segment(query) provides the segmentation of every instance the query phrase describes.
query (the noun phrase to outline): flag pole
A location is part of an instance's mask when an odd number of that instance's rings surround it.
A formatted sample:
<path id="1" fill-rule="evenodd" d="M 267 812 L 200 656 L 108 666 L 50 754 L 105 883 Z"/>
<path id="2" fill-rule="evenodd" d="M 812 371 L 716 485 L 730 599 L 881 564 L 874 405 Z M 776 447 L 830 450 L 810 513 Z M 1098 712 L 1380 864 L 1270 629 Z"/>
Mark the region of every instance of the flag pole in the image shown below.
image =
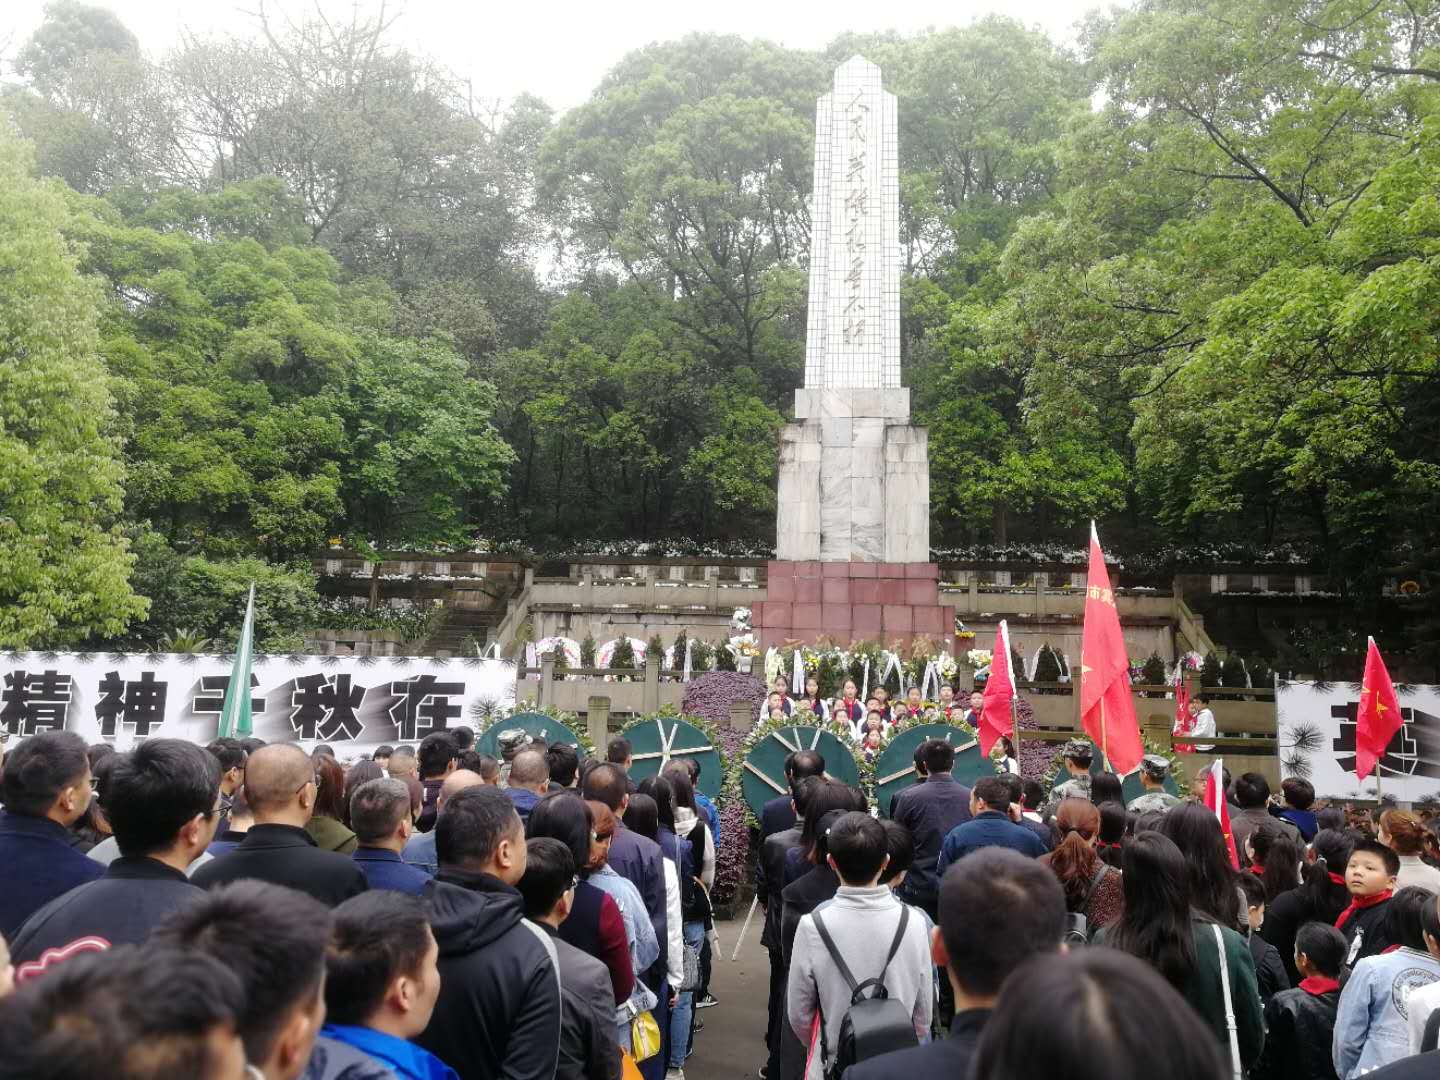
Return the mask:
<path id="1" fill-rule="evenodd" d="M 1108 745 L 1108 738 L 1106 728 L 1106 718 L 1104 697 L 1102 697 L 1098 703 L 1100 715 L 1101 727 L 1101 742 L 1102 760 L 1104 764 L 1106 773 L 1112 771 L 1109 760 L 1107 751 Z"/>

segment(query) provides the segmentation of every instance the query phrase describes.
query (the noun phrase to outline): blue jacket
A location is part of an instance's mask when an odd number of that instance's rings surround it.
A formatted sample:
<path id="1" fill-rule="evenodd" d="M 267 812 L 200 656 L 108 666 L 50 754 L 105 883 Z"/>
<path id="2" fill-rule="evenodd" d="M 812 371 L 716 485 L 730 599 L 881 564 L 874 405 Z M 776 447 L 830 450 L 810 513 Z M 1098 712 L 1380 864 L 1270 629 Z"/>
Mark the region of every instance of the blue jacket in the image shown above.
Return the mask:
<path id="1" fill-rule="evenodd" d="M 770 835 L 793 827 L 797 818 L 792 804 L 792 796 L 787 794 L 769 800 L 762 806 L 761 817 L 761 834 L 762 840 Z"/>
<path id="2" fill-rule="evenodd" d="M 1333 1034 L 1332 1053 L 1336 1074 L 1343 1080 L 1347 1080 L 1409 1056 L 1410 1050 L 1407 1005 L 1410 994 L 1416 989 L 1440 980 L 1440 963 L 1426 953 L 1406 946 L 1395 951 L 1362 959 L 1356 964 L 1340 995 Z"/>
<path id="3" fill-rule="evenodd" d="M 381 848 L 357 847 L 351 857 L 365 876 L 371 889 L 388 889 L 418 896 L 422 894 L 432 875 L 419 867 L 405 863 L 398 853 Z"/>
<path id="4" fill-rule="evenodd" d="M 507 787 L 505 792 L 511 800 L 522 822 L 528 822 L 528 818 L 531 811 L 540 800 L 541 796 L 525 788 Z"/>
<path id="5" fill-rule="evenodd" d="M 720 839 L 720 827 L 719 816 L 714 803 L 706 796 L 696 791 L 694 795 L 697 806 L 710 827 L 712 838 L 718 851 Z"/>
<path id="6" fill-rule="evenodd" d="M 934 916 L 939 884 L 937 864 L 943 842 L 958 825 L 971 820 L 970 789 L 959 783 L 948 773 L 938 773 L 900 793 L 894 805 L 893 819 L 910 831 L 915 846 L 912 865 L 901 890 L 904 900 L 921 907 Z"/>
<path id="7" fill-rule="evenodd" d="M 404 1080 L 458 1080 L 456 1072 L 430 1052 L 412 1043 L 372 1029 L 358 1026 L 327 1024 L 322 1027 L 306 1076 L 308 1080 L 328 1080 L 332 1077 L 368 1076 L 388 1076 L 392 1073 Z M 349 1048 L 378 1065 L 373 1073 L 363 1073 L 363 1064 L 353 1064 L 343 1059 L 353 1057 L 343 1053 L 344 1048 Z M 336 1071 L 333 1065 L 346 1065 L 350 1067 Z M 382 1072 L 379 1067 L 387 1067 L 391 1072 Z"/>
<path id="8" fill-rule="evenodd" d="M 956 827 L 947 835 L 942 845 L 937 867 L 938 876 L 942 878 L 948 866 L 958 861 L 971 852 L 985 847 L 994 846 L 1009 848 L 1029 857 L 1037 858 L 1045 853 L 1045 848 L 1034 832 L 1013 822 L 1005 815 L 997 811 L 986 810 L 973 819 Z"/>
<path id="9" fill-rule="evenodd" d="M 79 885 L 102 878 L 107 868 L 71 846 L 71 831 L 47 818 L 7 812 L 0 816 L 0 865 L 3 869 L 4 887 L 0 889 L 0 935 L 11 941 L 24 922 L 46 903 Z"/>
<path id="10" fill-rule="evenodd" d="M 402 859 L 405 863 L 418 867 L 431 877 L 435 876 L 438 871 L 435 830 L 425 833 L 414 834 L 407 842 L 402 852 Z"/>
<path id="11" fill-rule="evenodd" d="M 1310 810 L 1299 810 L 1288 807 L 1275 812 L 1274 816 L 1295 826 L 1299 831 L 1306 843 L 1312 842 L 1318 830 L 1318 821 L 1316 815 Z"/>

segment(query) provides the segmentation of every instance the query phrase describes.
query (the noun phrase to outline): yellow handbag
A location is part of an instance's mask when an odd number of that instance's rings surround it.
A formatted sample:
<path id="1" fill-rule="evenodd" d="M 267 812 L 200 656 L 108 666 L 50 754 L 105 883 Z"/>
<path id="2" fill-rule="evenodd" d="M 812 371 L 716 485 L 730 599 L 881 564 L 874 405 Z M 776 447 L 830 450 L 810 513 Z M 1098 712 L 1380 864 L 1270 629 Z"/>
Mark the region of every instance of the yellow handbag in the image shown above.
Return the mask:
<path id="1" fill-rule="evenodd" d="M 645 1061 L 659 1054 L 661 1047 L 661 1032 L 652 1012 L 648 1010 L 636 1015 L 631 1023 L 632 1048 L 631 1053 L 636 1062 Z"/>

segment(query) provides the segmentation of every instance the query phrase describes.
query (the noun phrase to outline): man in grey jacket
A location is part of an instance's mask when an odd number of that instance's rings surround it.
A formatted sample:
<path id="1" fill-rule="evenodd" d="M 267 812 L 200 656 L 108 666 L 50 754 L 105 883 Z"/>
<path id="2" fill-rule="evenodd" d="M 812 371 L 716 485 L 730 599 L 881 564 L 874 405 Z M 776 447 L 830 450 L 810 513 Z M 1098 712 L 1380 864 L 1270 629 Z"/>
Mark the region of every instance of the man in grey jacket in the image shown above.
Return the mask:
<path id="1" fill-rule="evenodd" d="M 833 900 L 824 907 L 823 916 L 827 930 L 857 981 L 878 977 L 885 968 L 884 984 L 889 1000 L 902 1003 L 910 1012 L 918 1040 L 928 1030 L 932 1017 L 933 971 L 925 925 L 921 918 L 911 918 L 895 956 L 886 968 L 886 959 L 904 907 L 889 887 L 878 884 L 888 858 L 885 831 L 879 822 L 863 812 L 847 812 L 830 828 L 827 839 L 828 861 L 842 883 Z M 823 1019 L 823 1048 L 833 1058 L 845 1016 L 851 1005 L 851 991 L 818 934 L 813 913 L 800 919 L 792 949 L 787 991 L 789 1022 L 802 1043 L 810 1045 L 817 1012 Z M 818 1050 L 811 1054 L 807 1080 L 820 1080 L 829 1063 Z"/>
<path id="2" fill-rule="evenodd" d="M 611 977 L 603 963 L 557 936 L 558 927 L 569 915 L 577 879 L 574 858 L 568 845 L 549 837 L 528 839 L 526 869 L 517 886 L 523 897 L 526 917 L 548 933 L 555 947 L 561 987 L 561 1016 L 559 1057 L 555 1080 L 619 1080 L 622 1072 Z"/>

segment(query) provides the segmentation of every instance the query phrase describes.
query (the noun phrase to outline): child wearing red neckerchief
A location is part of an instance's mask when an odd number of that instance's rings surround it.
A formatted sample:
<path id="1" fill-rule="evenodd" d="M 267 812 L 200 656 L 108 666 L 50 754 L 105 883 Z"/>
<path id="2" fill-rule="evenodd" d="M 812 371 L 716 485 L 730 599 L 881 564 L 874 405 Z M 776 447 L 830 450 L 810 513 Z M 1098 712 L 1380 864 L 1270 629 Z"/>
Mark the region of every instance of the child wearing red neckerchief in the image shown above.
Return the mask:
<path id="1" fill-rule="evenodd" d="M 1303 925 L 1296 934 L 1294 962 L 1301 976 L 1298 987 L 1276 993 L 1264 1007 L 1264 1016 L 1267 1033 L 1261 1060 L 1253 1074 L 1283 1080 L 1303 1080 L 1334 1075 L 1331 1049 L 1340 990 L 1339 978 L 1347 947 L 1343 934 L 1324 923 L 1312 921 Z"/>
<path id="2" fill-rule="evenodd" d="M 1346 962 L 1350 967 L 1363 958 L 1385 952 L 1391 944 L 1386 933 L 1387 907 L 1393 895 L 1400 864 L 1396 853 L 1375 839 L 1358 841 L 1352 851 L 1345 873 L 1346 885 L 1352 900 L 1336 921 L 1335 928 L 1345 936 L 1349 946 Z"/>

